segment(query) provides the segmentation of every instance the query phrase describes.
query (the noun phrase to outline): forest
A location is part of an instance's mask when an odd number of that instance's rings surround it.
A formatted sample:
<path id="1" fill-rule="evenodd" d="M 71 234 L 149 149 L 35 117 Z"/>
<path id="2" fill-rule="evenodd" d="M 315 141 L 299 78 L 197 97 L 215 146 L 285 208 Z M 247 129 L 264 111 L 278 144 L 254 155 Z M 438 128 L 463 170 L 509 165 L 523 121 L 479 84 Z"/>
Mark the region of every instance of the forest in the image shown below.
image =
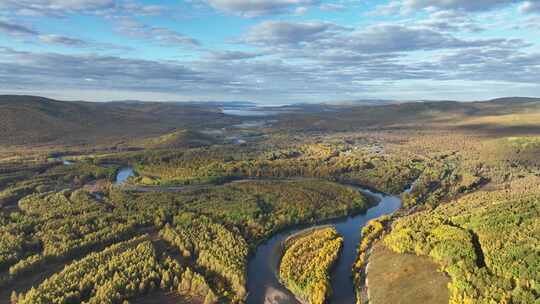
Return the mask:
<path id="1" fill-rule="evenodd" d="M 171 107 L 175 111 L 215 121 L 202 127 L 196 118 L 175 123 L 161 105 L 146 105 L 139 109 L 142 118 L 156 111 L 167 117 L 163 124 L 151 119 L 150 132 L 134 132 L 94 144 L 57 141 L 58 127 L 45 146 L 42 141 L 2 145 L 0 152 L 0 303 L 153 303 L 152 298 L 189 303 L 249 303 L 250 286 L 249 265 L 258 249 L 276 234 L 312 227 L 282 243 L 276 271 L 280 284 L 307 303 L 329 303 L 332 296 L 332 269 L 342 256 L 345 237 L 332 228 L 332 222 L 365 213 L 380 202 L 360 188 L 401 197 L 401 208 L 391 215 L 375 218 L 355 232 L 360 239 L 353 254 L 357 257 L 350 273 L 356 287 L 356 303 L 365 303 L 374 287 L 367 284 L 368 270 L 384 274 L 384 263 L 376 263 L 373 248 L 384 248 L 383 252 L 431 261 L 449 279 L 448 303 L 538 303 L 540 296 L 540 160 L 540 104 L 535 101 L 496 101 L 461 104 L 451 102 L 373 106 L 346 106 L 332 108 L 332 113 L 316 107 L 309 110 L 284 112 L 269 118 L 229 117 L 204 106 Z M 121 168 L 133 168 L 135 174 L 119 184 L 116 176 Z M 138 122 L 122 116 L 124 128 L 130 128 Z M 66 113 L 91 106 L 82 103 L 65 109 Z M 91 123 L 92 134 L 101 134 L 102 129 Z M 38 130 L 27 130 L 31 142 Z M 63 108 L 61 104 L 41 105 L 47 107 Z"/>
<path id="2" fill-rule="evenodd" d="M 295 295 L 311 304 L 325 304 L 332 291 L 330 284 L 330 273 L 332 266 L 338 257 L 342 244 L 342 239 L 334 228 L 330 227 L 305 231 L 291 237 L 283 245 L 284 253 L 279 268 L 279 276 L 285 286 L 291 290 Z"/>
<path id="3" fill-rule="evenodd" d="M 143 176 L 139 182 L 153 184 L 171 184 L 218 183 L 228 180 L 243 178 L 283 178 L 308 177 L 368 186 L 391 193 L 400 193 L 404 184 L 410 183 L 415 180 L 422 168 L 422 163 L 401 158 L 373 153 L 343 142 L 339 144 L 321 141 L 302 145 L 290 146 L 285 149 L 277 147 L 261 151 L 257 149 L 239 149 L 235 147 L 202 148 L 186 152 L 174 152 L 145 158 L 142 164 L 137 165 L 138 172 Z"/>
<path id="4" fill-rule="evenodd" d="M 410 253 L 429 256 L 439 263 L 441 271 L 446 272 L 452 279 L 450 287 L 451 303 L 535 303 L 540 292 L 539 279 L 540 269 L 538 250 L 540 227 L 538 219 L 540 210 L 538 187 L 536 183 L 532 186 L 524 181 L 514 185 L 516 192 L 502 191 L 482 191 L 460 199 L 453 203 L 431 211 L 425 211 L 400 219 L 395 222 L 389 235 L 384 238 L 384 243 L 391 249 L 399 253 Z"/>

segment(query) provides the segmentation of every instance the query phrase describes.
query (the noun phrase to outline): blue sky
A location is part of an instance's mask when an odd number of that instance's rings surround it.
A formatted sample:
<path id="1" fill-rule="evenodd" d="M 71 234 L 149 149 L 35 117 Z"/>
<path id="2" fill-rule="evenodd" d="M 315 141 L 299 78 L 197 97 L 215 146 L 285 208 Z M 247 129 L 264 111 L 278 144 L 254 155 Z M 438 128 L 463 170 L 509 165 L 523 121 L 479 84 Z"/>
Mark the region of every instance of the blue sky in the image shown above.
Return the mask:
<path id="1" fill-rule="evenodd" d="M 0 94 L 31 94 L 63 99 L 101 101 L 127 99 L 171 101 L 196 100 L 247 100 L 261 103 L 324 102 L 366 99 L 397 99 L 402 100 L 435 99 L 480 100 L 504 96 L 540 96 L 540 0 L 341 0 L 333 1 L 311 0 L 167 0 L 0 0 Z"/>

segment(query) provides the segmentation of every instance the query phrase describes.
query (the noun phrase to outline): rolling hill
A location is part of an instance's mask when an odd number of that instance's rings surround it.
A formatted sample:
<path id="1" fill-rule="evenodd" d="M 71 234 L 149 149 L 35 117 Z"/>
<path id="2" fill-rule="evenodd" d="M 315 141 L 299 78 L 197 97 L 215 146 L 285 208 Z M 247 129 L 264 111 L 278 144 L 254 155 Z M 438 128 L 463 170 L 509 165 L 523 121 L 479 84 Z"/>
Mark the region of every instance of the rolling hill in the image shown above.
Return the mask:
<path id="1" fill-rule="evenodd" d="M 289 130 L 318 131 L 328 130 L 341 131 L 366 129 L 375 130 L 383 128 L 389 130 L 402 130 L 412 128 L 450 128 L 469 129 L 473 131 L 478 128 L 486 129 L 495 128 L 499 130 L 511 127 L 515 128 L 521 125 L 512 115 L 521 114 L 540 115 L 540 98 L 509 97 L 485 101 L 466 102 L 450 101 L 428 101 L 388 104 L 383 104 L 375 106 L 354 106 L 346 105 L 329 108 L 318 107 L 322 110 L 298 111 L 292 111 L 281 116 L 279 125 L 282 129 Z M 334 115 L 327 115 L 331 108 Z M 529 127 L 530 131 L 540 131 Z M 501 120 L 507 124 L 498 124 Z M 530 122 L 537 122 L 533 118 Z"/>
<path id="2" fill-rule="evenodd" d="M 109 143 L 129 139 L 160 135 L 178 128 L 188 127 L 193 128 L 204 124 L 205 127 L 220 126 L 226 122 L 233 122 L 234 118 L 228 117 L 221 113 L 217 108 L 203 105 L 186 105 L 175 103 L 98 103 L 75 101 L 61 101 L 33 96 L 0 95 L 0 145 L 8 146 L 15 145 L 42 144 L 70 144 Z"/>

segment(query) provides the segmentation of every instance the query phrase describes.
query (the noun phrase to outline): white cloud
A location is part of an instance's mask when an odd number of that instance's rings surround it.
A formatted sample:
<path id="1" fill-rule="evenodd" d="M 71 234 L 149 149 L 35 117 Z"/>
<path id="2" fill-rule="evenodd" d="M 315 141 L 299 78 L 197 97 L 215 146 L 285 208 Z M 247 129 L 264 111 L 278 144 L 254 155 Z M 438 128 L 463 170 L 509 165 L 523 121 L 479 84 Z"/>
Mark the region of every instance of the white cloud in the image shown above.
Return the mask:
<path id="1" fill-rule="evenodd" d="M 0 31 L 9 35 L 16 36 L 36 35 L 39 33 L 38 32 L 28 27 L 19 24 L 4 22 L 0 20 Z"/>
<path id="2" fill-rule="evenodd" d="M 0 7 L 22 15 L 63 15 L 70 12 L 91 11 L 103 10 L 112 8 L 116 5 L 113 0 L 5 0 L 0 3 Z"/>
<path id="3" fill-rule="evenodd" d="M 244 38 L 245 42 L 257 45 L 269 46 L 276 45 L 297 45 L 334 36 L 337 32 L 341 32 L 347 29 L 332 23 L 320 22 L 305 22 L 299 23 L 283 21 L 266 21 L 252 27 Z"/>
<path id="4" fill-rule="evenodd" d="M 0 0 L 0 10 L 7 9 L 0 22 L 0 32 L 7 34 L 9 39 L 24 42 L 17 44 L 22 50 L 28 42 L 41 43 L 40 50 L 48 44 L 82 48 L 95 53 L 81 55 L 81 51 L 64 53 L 17 51 L 0 47 L 0 90 L 53 90 L 61 86 L 67 91 L 128 92 L 188 95 L 210 94 L 223 98 L 229 94 L 243 98 L 254 96 L 258 98 L 318 98 L 332 92 L 352 96 L 361 89 L 388 91 L 390 82 L 393 88 L 405 88 L 410 82 L 425 83 L 425 87 L 444 89 L 446 83 L 453 81 L 480 85 L 484 80 L 508 83 L 510 87 L 537 85 L 540 81 L 540 57 L 526 40 L 535 42 L 534 38 L 513 39 L 514 30 L 503 31 L 500 38 L 493 38 L 495 34 L 484 36 L 484 27 L 488 29 L 501 20 L 506 23 L 512 10 L 491 11 L 516 3 L 511 9 L 519 8 L 522 13 L 538 12 L 538 1 L 486 0 L 392 0 L 386 8 L 397 11 L 429 12 L 412 16 L 401 16 L 390 22 L 366 16 L 356 28 L 320 20 L 298 21 L 308 19 L 291 16 L 307 11 L 337 11 L 356 6 L 361 9 L 363 1 L 349 0 L 328 2 L 318 0 L 190 0 L 203 8 L 195 17 L 216 15 L 209 5 L 220 11 L 243 17 L 263 17 L 238 37 L 228 37 L 230 52 L 213 37 L 205 44 L 183 33 L 182 27 L 162 27 L 172 21 L 153 23 L 156 18 L 136 18 L 135 14 L 163 14 L 162 6 L 142 5 L 132 0 L 16 0 Z M 22 13 L 58 17 L 82 14 L 100 15 L 119 33 L 141 44 L 137 50 L 148 51 L 144 44 L 152 44 L 152 50 L 165 46 L 181 47 L 175 60 L 156 53 L 151 56 L 157 60 L 138 59 L 139 51 L 110 57 L 110 46 L 86 40 L 84 34 L 74 36 L 46 33 L 36 26 L 49 19 L 20 17 Z M 529 14 L 504 25 L 539 29 L 538 14 Z M 487 25 L 479 22 L 486 14 L 491 17 Z M 290 14 L 281 20 L 276 14 Z M 52 20 L 60 24 L 70 20 Z M 471 14 L 471 12 L 489 12 L 484 14 Z M 253 23 L 240 21 L 241 25 Z M 162 15 L 172 17 L 171 12 Z"/>
<path id="5" fill-rule="evenodd" d="M 73 38 L 65 36 L 52 34 L 42 34 L 38 31 L 31 28 L 19 24 L 11 23 L 4 22 L 0 21 L 0 32 L 3 32 L 13 37 L 17 38 L 32 39 L 36 39 L 42 43 L 51 44 L 56 44 L 73 47 L 86 47 L 90 44 L 83 40 L 77 38 Z"/>
<path id="6" fill-rule="evenodd" d="M 522 2 L 524 0 L 392 0 L 389 4 L 380 6 L 377 10 L 379 13 L 386 14 L 391 14 L 397 12 L 399 12 L 407 14 L 416 12 L 422 10 L 432 11 L 449 10 L 453 10 L 469 12 L 477 12 L 486 11 L 508 5 Z"/>
<path id="7" fill-rule="evenodd" d="M 342 4 L 332 3 L 324 3 L 320 5 L 320 9 L 324 11 L 342 11 L 346 10 L 346 6 Z"/>
<path id="8" fill-rule="evenodd" d="M 540 13 L 540 2 L 538 1 L 526 1 L 522 4 L 521 4 L 519 8 L 520 12 L 525 13 Z"/>
<path id="9" fill-rule="evenodd" d="M 240 15 L 246 17 L 254 17 L 266 15 L 272 15 L 297 12 L 297 9 L 300 9 L 318 4 L 318 0 L 207 0 L 208 4 L 216 9 L 229 13 Z"/>
<path id="10" fill-rule="evenodd" d="M 60 35 L 48 34 L 50 35 L 39 35 L 39 40 L 43 42 L 43 43 L 52 44 L 59 44 L 69 46 L 74 46 L 81 47 L 86 46 L 89 44 L 85 41 L 80 39 L 68 37 Z"/>
<path id="11" fill-rule="evenodd" d="M 198 46 L 200 43 L 196 39 L 167 28 L 149 26 L 141 23 L 130 17 L 121 17 L 117 18 L 114 18 L 116 26 L 116 30 L 120 33 L 131 37 L 155 41 L 162 45 L 171 46 Z"/>
<path id="12" fill-rule="evenodd" d="M 244 60 L 256 58 L 264 55 L 260 53 L 249 52 L 237 51 L 212 51 L 209 58 L 212 60 L 226 61 L 233 60 Z"/>
<path id="13" fill-rule="evenodd" d="M 63 91 L 95 91 L 96 95 L 111 91 L 136 92 L 142 94 L 176 94 L 180 96 L 217 96 L 222 99 L 236 96 L 248 99 L 252 97 L 259 101 L 277 99 L 281 100 L 310 101 L 319 100 L 333 94 L 340 97 L 357 94 L 361 89 L 369 89 L 372 94 L 388 94 L 389 90 L 404 89 L 403 85 L 412 81 L 424 84 L 424 93 L 436 95 L 436 90 L 442 90 L 452 81 L 465 82 L 479 89 L 484 88 L 482 83 L 488 81 L 504 83 L 507 90 L 522 86 L 536 86 L 540 79 L 540 54 L 523 52 L 518 45 L 515 49 L 509 46 L 498 48 L 494 45 L 470 48 L 460 48 L 434 51 L 420 58 L 408 56 L 408 53 L 365 53 L 360 46 L 368 42 L 356 41 L 350 45 L 336 46 L 331 49 L 322 48 L 312 52 L 297 49 L 298 53 L 279 53 L 287 56 L 287 60 L 268 56 L 260 57 L 253 53 L 235 51 L 190 61 L 164 61 L 133 59 L 92 54 L 82 55 L 69 55 L 54 53 L 23 52 L 0 47 L 0 91 L 17 90 L 22 91 L 48 91 L 61 87 Z M 416 98 L 427 97 L 416 91 Z M 468 98 L 467 92 L 461 90 L 461 96 Z M 293 60 L 296 56 L 302 56 L 300 62 Z"/>
<path id="14" fill-rule="evenodd" d="M 160 14 L 164 9 L 158 5 L 141 5 L 131 0 L 0 0 L 0 9 L 15 15 L 38 16 L 49 16 L 62 17 L 73 13 L 101 15 L 122 14 L 153 15 Z"/>
<path id="15" fill-rule="evenodd" d="M 284 51 L 295 49 L 301 47 L 306 52 L 313 50 L 320 52 L 331 49 L 341 49 L 362 54 L 404 52 L 428 50 L 466 48 L 492 46 L 502 47 L 511 44 L 517 46 L 524 46 L 523 42 L 519 40 L 501 39 L 464 39 L 458 38 L 436 27 L 421 23 L 415 26 L 408 26 L 397 24 L 384 24 L 369 26 L 363 29 L 354 29 L 342 27 L 332 23 L 320 22 L 302 22 L 266 21 L 251 28 L 242 41 L 248 44 Z"/>

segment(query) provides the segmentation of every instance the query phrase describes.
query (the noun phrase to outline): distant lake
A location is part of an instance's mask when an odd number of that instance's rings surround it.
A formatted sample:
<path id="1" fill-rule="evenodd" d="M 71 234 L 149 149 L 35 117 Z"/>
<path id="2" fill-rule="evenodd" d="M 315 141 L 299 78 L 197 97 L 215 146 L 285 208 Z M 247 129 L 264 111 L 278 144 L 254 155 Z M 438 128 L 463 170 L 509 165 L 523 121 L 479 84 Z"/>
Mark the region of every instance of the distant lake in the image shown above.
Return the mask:
<path id="1" fill-rule="evenodd" d="M 264 116 L 270 116 L 285 112 L 280 106 L 237 106 L 229 107 L 225 106 L 222 111 L 224 114 L 238 116 L 255 116 L 259 117 Z"/>
<path id="2" fill-rule="evenodd" d="M 276 122 L 276 120 L 252 120 L 248 121 L 245 121 L 240 124 L 233 125 L 232 127 L 235 128 L 239 129 L 252 128 L 259 128 L 264 127 L 271 124 L 272 123 Z"/>
<path id="3" fill-rule="evenodd" d="M 266 116 L 275 115 L 278 113 L 274 111 L 270 111 L 262 110 L 256 108 L 240 109 L 236 108 L 232 109 L 226 109 L 226 108 L 222 110 L 224 114 L 236 116 Z"/>

